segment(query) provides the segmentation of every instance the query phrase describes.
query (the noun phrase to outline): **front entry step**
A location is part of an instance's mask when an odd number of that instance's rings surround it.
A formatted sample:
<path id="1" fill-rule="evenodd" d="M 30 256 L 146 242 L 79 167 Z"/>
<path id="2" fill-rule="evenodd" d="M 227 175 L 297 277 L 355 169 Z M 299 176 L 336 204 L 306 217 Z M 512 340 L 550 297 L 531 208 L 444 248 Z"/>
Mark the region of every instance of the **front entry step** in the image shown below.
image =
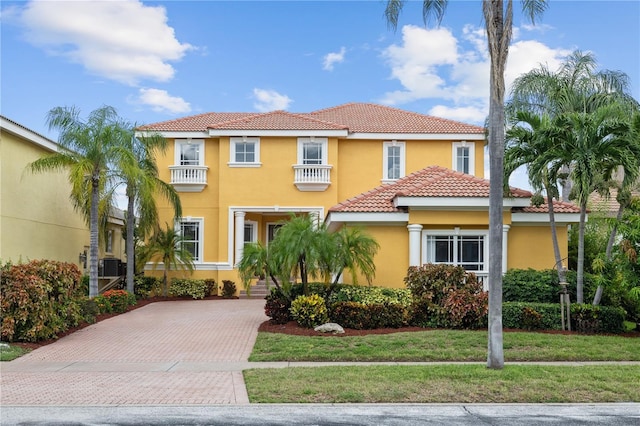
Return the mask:
<path id="1" fill-rule="evenodd" d="M 268 289 L 264 281 L 258 281 L 255 285 L 251 286 L 250 295 L 247 295 L 247 292 L 245 290 L 241 290 L 239 294 L 239 298 L 244 299 L 263 299 L 270 293 L 270 289 Z"/>

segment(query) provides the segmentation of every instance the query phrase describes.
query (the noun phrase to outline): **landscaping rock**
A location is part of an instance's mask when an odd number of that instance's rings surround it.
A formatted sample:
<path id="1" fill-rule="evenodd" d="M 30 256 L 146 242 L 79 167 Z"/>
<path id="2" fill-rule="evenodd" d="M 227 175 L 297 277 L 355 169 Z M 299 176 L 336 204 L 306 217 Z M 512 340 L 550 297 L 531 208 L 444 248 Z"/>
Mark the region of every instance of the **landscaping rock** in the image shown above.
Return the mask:
<path id="1" fill-rule="evenodd" d="M 336 323 L 328 323 L 321 325 L 314 328 L 316 332 L 330 333 L 339 334 L 345 333 L 343 327 Z"/>

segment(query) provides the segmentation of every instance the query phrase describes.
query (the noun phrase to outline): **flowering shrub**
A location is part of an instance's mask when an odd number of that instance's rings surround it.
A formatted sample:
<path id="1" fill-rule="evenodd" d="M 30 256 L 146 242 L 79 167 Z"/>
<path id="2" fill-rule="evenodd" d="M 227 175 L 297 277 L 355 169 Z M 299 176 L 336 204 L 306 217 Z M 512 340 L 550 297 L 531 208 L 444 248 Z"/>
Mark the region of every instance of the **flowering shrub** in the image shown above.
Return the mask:
<path id="1" fill-rule="evenodd" d="M 134 295 L 130 293 L 125 290 L 117 290 L 109 290 L 103 293 L 102 297 L 111 305 L 112 312 L 121 313 L 125 312 L 129 306 L 132 306 L 136 304 L 136 300 Z"/>
<path id="2" fill-rule="evenodd" d="M 290 311 L 293 318 L 301 327 L 311 328 L 323 324 L 329 321 L 328 314 L 325 302 L 323 298 L 316 294 L 308 296 L 300 296 L 293 301 L 291 305 Z"/>
<path id="3" fill-rule="evenodd" d="M 44 260 L 35 260 L 26 264 L 8 265 L 1 266 L 0 283 L 0 339 L 10 341 L 37 341 L 52 338 L 83 320 L 82 309 L 82 296 L 79 285 L 81 274 L 77 266 L 69 263 Z"/>

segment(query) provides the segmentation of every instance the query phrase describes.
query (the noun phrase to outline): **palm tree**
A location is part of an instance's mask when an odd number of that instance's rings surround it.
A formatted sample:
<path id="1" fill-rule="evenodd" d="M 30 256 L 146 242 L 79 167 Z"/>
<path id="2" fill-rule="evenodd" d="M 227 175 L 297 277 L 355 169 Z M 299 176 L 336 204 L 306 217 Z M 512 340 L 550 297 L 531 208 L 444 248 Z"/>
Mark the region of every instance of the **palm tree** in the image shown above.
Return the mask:
<path id="1" fill-rule="evenodd" d="M 542 190 L 546 194 L 552 237 L 552 241 L 559 282 L 566 282 L 566 272 L 562 265 L 562 257 L 560 251 L 555 221 L 554 204 L 554 198 L 559 198 L 558 183 L 558 175 L 551 170 L 546 162 L 541 161 L 545 154 L 557 143 L 558 133 L 549 116 L 545 114 L 540 116 L 528 111 L 518 111 L 511 120 L 514 124 L 506 131 L 505 168 L 505 185 L 507 184 L 510 176 L 516 169 L 524 165 L 528 166 L 528 177 L 530 185 L 539 194 Z"/>
<path id="2" fill-rule="evenodd" d="M 512 93 L 511 106 L 517 110 L 549 115 L 553 119 L 563 123 L 565 131 L 560 149 L 550 150 L 545 156 L 549 162 L 553 162 L 557 170 L 564 169 L 568 171 L 572 189 L 572 196 L 581 207 L 577 267 L 577 303 L 584 303 L 583 283 L 584 269 L 584 232 L 586 216 L 586 201 L 600 179 L 608 180 L 615 169 L 622 165 L 620 155 L 630 155 L 620 143 L 614 149 L 614 140 L 619 142 L 633 112 L 638 110 L 638 104 L 628 92 L 629 83 L 626 74 L 616 71 L 603 70 L 596 72 L 597 63 L 593 55 L 574 51 L 556 73 L 544 65 L 523 75 L 514 82 Z M 633 166 L 627 157 L 624 167 L 633 175 Z"/>
<path id="3" fill-rule="evenodd" d="M 152 135 L 138 138 L 134 136 L 134 126 L 127 126 L 128 134 L 124 141 L 128 155 L 124 156 L 118 166 L 123 181 L 126 186 L 127 206 L 126 223 L 127 291 L 134 293 L 135 238 L 133 233 L 136 228 L 136 211 L 139 218 L 137 225 L 138 237 L 144 239 L 153 228 L 157 227 L 158 217 L 155 195 L 159 194 L 169 201 L 173 208 L 176 219 L 181 216 L 181 204 L 179 196 L 173 187 L 158 177 L 158 168 L 155 158 L 155 151 L 164 152 L 167 146 L 166 139 L 158 135 Z"/>
<path id="4" fill-rule="evenodd" d="M 343 227 L 334 234 L 336 237 L 335 242 L 337 245 L 334 256 L 336 265 L 333 270 L 335 277 L 333 283 L 334 285 L 339 282 L 344 269 L 348 269 L 351 273 L 351 277 L 353 284 L 358 284 L 357 274 L 359 270 L 370 285 L 375 275 L 376 268 L 373 260 L 380 246 L 372 237 L 368 235 L 360 228 L 353 228 Z"/>
<path id="5" fill-rule="evenodd" d="M 503 173 L 505 125 L 504 94 L 505 90 L 504 73 L 512 33 L 513 11 L 513 0 L 484 0 L 482 6 L 490 57 L 490 101 L 488 127 L 490 166 L 489 250 L 491 254 L 489 261 L 489 329 L 487 367 L 501 369 L 504 365 L 502 329 L 502 257 L 503 235 Z M 426 24 L 430 15 L 435 15 L 438 24 L 442 21 L 448 2 L 447 0 L 423 0 L 423 17 Z M 388 24 L 396 30 L 400 13 L 405 2 L 404 0 L 388 0 L 385 12 Z M 523 9 L 532 23 L 546 8 L 549 3 L 545 0 L 524 0 L 522 4 Z"/>
<path id="6" fill-rule="evenodd" d="M 168 272 L 171 268 L 185 270 L 193 272 L 194 268 L 192 253 L 184 246 L 182 236 L 178 231 L 166 224 L 164 229 L 157 229 L 143 250 L 144 255 L 148 258 L 153 259 L 154 269 L 161 261 L 163 264 L 163 294 L 166 298 L 168 294 Z"/>
<path id="7" fill-rule="evenodd" d="M 71 197 L 76 208 L 83 213 L 88 220 L 90 230 L 89 297 L 98 296 L 98 254 L 99 232 L 99 208 L 102 194 L 105 189 L 113 188 L 115 181 L 113 166 L 124 154 L 122 139 L 124 133 L 121 122 L 113 107 L 105 106 L 91 112 L 85 122 L 80 117 L 80 111 L 73 107 L 57 107 L 50 110 L 47 116 L 47 123 L 50 130 L 59 130 L 58 142 L 61 148 L 58 152 L 39 159 L 27 166 L 33 172 L 42 172 L 52 170 L 69 170 L 69 178 L 72 188 Z"/>

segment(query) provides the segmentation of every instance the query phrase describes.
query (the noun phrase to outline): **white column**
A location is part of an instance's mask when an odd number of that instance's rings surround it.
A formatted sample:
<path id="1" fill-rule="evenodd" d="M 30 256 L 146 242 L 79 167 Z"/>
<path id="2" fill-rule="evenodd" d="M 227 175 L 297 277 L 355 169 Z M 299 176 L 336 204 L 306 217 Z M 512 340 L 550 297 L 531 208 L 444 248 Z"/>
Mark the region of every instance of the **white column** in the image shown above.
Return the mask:
<path id="1" fill-rule="evenodd" d="M 511 226 L 507 225 L 503 225 L 503 238 L 502 259 L 502 272 L 504 275 L 507 271 L 507 264 L 508 242 L 508 232 Z"/>
<path id="2" fill-rule="evenodd" d="M 411 224 L 407 226 L 409 233 L 409 266 L 420 266 L 421 262 L 420 251 L 421 231 L 423 226 L 419 224 Z"/>
<path id="3" fill-rule="evenodd" d="M 246 213 L 241 211 L 234 212 L 235 220 L 235 265 L 242 259 L 244 246 L 244 231 L 245 217 Z"/>

